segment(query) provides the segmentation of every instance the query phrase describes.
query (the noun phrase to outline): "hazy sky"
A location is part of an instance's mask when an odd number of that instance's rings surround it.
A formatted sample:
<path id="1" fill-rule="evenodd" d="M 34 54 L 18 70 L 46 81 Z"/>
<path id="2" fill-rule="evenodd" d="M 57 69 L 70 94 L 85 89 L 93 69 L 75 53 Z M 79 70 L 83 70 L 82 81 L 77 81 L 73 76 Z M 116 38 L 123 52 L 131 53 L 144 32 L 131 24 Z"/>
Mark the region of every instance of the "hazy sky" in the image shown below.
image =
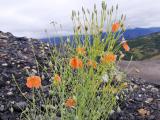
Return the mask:
<path id="1" fill-rule="evenodd" d="M 92 8 L 95 2 L 100 8 L 101 2 L 101 0 L 0 0 L 0 29 L 1 31 L 10 32 L 18 36 L 36 37 L 37 38 L 43 37 L 47 36 L 44 33 L 44 29 L 50 29 L 52 28 L 50 24 L 48 24 L 52 21 L 56 21 L 63 26 L 63 31 L 60 32 L 64 34 L 73 32 L 72 31 L 71 12 L 73 10 L 81 10 L 82 5 L 86 8 Z M 127 15 L 127 22 L 126 20 L 127 27 L 131 28 L 138 27 L 160 27 L 160 0 L 107 0 L 108 6 L 119 4 L 119 14 L 123 13 Z"/>

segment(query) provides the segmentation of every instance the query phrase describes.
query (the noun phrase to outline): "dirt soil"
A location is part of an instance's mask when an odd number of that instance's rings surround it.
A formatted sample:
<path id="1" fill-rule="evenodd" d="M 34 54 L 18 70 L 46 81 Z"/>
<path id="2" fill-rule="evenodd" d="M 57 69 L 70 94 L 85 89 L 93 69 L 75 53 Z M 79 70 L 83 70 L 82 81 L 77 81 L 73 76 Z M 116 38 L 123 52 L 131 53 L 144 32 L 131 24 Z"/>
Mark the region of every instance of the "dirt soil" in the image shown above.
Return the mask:
<path id="1" fill-rule="evenodd" d="M 119 64 L 119 65 L 121 69 L 121 70 L 125 71 L 128 75 L 133 76 L 135 76 L 144 80 L 147 82 L 160 85 L 160 59 L 158 60 L 152 60 L 136 61 L 130 61 L 132 62 L 127 61 L 123 61 L 120 63 Z"/>

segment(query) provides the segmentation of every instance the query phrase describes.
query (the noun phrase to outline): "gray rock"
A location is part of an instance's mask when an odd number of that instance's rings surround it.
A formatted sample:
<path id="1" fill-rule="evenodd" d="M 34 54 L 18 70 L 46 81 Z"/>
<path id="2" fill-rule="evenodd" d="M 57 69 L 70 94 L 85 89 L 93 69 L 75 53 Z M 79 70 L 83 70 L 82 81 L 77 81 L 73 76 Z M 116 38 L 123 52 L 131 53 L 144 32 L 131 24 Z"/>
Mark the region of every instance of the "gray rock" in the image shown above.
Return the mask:
<path id="1" fill-rule="evenodd" d="M 142 95 L 138 95 L 137 97 L 136 95 L 134 99 L 137 101 L 142 102 L 143 100 L 143 99 Z"/>
<path id="2" fill-rule="evenodd" d="M 8 36 L 6 35 L 0 34 L 0 39 L 8 39 Z"/>
<path id="3" fill-rule="evenodd" d="M 154 93 L 159 92 L 159 89 L 154 87 L 151 89 L 151 93 L 152 92 Z"/>
<path id="4" fill-rule="evenodd" d="M 0 105 L 0 112 L 3 112 L 5 108 L 5 106 L 4 105 Z"/>
<path id="5" fill-rule="evenodd" d="M 27 103 L 23 101 L 19 102 L 18 102 L 13 105 L 13 107 L 15 110 L 16 111 L 20 111 L 25 109 L 27 105 Z"/>
<path id="6" fill-rule="evenodd" d="M 7 63 L 3 63 L 2 65 L 3 67 L 7 67 L 9 65 Z"/>
<path id="7" fill-rule="evenodd" d="M 147 103 L 151 103 L 153 100 L 153 98 L 147 98 L 145 102 Z"/>
<path id="8" fill-rule="evenodd" d="M 10 81 L 6 81 L 6 82 L 9 86 L 10 82 Z"/>
<path id="9" fill-rule="evenodd" d="M 14 92 L 10 91 L 8 92 L 7 93 L 8 97 L 9 96 L 13 95 L 13 93 Z"/>
<path id="10" fill-rule="evenodd" d="M 141 88 L 142 91 L 145 91 L 145 88 Z"/>
<path id="11" fill-rule="evenodd" d="M 152 85 L 148 85 L 147 88 L 148 89 L 152 88 L 153 86 Z"/>
<path id="12" fill-rule="evenodd" d="M 34 69 L 32 69 L 33 74 L 37 74 L 38 72 Z"/>

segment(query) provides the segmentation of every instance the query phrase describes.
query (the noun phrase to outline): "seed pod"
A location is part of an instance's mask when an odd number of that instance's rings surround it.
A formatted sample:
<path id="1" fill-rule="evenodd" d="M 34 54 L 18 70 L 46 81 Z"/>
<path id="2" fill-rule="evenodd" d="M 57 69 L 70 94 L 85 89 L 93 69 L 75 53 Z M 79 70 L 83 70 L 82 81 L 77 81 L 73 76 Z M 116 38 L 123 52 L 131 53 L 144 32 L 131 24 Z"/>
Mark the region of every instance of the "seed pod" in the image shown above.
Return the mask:
<path id="1" fill-rule="evenodd" d="M 110 16 L 112 14 L 112 10 L 110 10 Z"/>
<path id="2" fill-rule="evenodd" d="M 118 10 L 118 3 L 116 6 L 116 10 Z"/>
<path id="3" fill-rule="evenodd" d="M 121 16 L 121 20 L 122 20 L 124 16 L 123 17 L 123 13 Z"/>
<path id="4" fill-rule="evenodd" d="M 73 30 L 75 34 L 76 31 L 75 26 Z"/>
<path id="5" fill-rule="evenodd" d="M 80 25 L 76 28 L 79 30 L 80 30 L 81 26 Z"/>
<path id="6" fill-rule="evenodd" d="M 97 15 L 97 11 L 95 3 L 94 6 L 94 11 Z"/>
<path id="7" fill-rule="evenodd" d="M 94 4 L 94 11 L 96 8 L 96 4 Z"/>
<path id="8" fill-rule="evenodd" d="M 76 11 L 74 11 L 74 16 L 76 16 Z"/>
<path id="9" fill-rule="evenodd" d="M 82 5 L 82 11 L 85 15 L 85 11 Z"/>
<path id="10" fill-rule="evenodd" d="M 92 13 L 92 20 L 94 20 L 94 13 Z"/>
<path id="11" fill-rule="evenodd" d="M 125 25 L 123 23 L 120 24 L 121 28 Z"/>
<path id="12" fill-rule="evenodd" d="M 72 9 L 72 17 L 74 17 L 74 11 Z"/>
<path id="13" fill-rule="evenodd" d="M 107 11 L 108 16 L 109 15 L 109 11 Z"/>
<path id="14" fill-rule="evenodd" d="M 104 9 L 105 11 L 106 7 L 105 1 L 102 1 L 102 9 Z"/>
<path id="15" fill-rule="evenodd" d="M 113 12 L 114 11 L 114 7 L 112 5 L 111 11 Z"/>
<path id="16" fill-rule="evenodd" d="M 85 31 L 88 31 L 88 28 L 86 24 L 85 27 Z"/>
<path id="17" fill-rule="evenodd" d="M 88 10 L 87 8 L 87 13 L 90 14 L 89 8 Z"/>

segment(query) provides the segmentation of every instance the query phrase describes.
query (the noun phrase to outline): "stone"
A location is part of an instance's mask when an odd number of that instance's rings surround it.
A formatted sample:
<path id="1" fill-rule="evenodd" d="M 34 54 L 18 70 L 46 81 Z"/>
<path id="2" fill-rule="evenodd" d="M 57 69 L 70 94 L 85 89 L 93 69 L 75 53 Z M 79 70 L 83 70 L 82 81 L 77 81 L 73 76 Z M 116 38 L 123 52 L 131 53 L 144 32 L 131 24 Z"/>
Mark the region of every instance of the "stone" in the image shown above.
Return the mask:
<path id="1" fill-rule="evenodd" d="M 15 101 L 10 101 L 10 102 L 12 105 L 15 104 Z"/>
<path id="2" fill-rule="evenodd" d="M 16 111 L 20 111 L 25 109 L 27 105 L 27 103 L 23 101 L 22 101 L 15 103 L 13 106 L 13 107 L 15 110 Z"/>
<path id="3" fill-rule="evenodd" d="M 120 82 L 120 80 L 121 82 L 123 78 L 122 74 L 117 74 L 115 77 L 116 80 Z"/>
<path id="4" fill-rule="evenodd" d="M 26 48 L 25 47 L 23 51 L 26 52 L 27 52 L 28 49 Z"/>
<path id="5" fill-rule="evenodd" d="M 13 95 L 13 93 L 14 92 L 10 91 L 8 92 L 7 93 L 8 97 L 9 96 Z"/>
<path id="6" fill-rule="evenodd" d="M 10 82 L 10 81 L 6 81 L 6 82 L 9 86 Z"/>
<path id="7" fill-rule="evenodd" d="M 4 105 L 0 105 L 0 112 L 3 112 L 5 108 L 5 106 Z"/>
<path id="8" fill-rule="evenodd" d="M 159 90 L 159 89 L 154 87 L 152 89 L 151 87 L 151 92 L 155 93 L 160 91 Z"/>
<path id="9" fill-rule="evenodd" d="M 23 69 L 27 71 L 31 68 L 29 66 L 25 66 Z"/>
<path id="10" fill-rule="evenodd" d="M 138 85 L 134 84 L 133 89 L 137 89 L 138 87 Z"/>
<path id="11" fill-rule="evenodd" d="M 139 93 L 138 97 L 142 97 L 141 93 L 140 95 Z"/>
<path id="12" fill-rule="evenodd" d="M 18 64 L 17 67 L 18 68 L 22 67 Z"/>
<path id="13" fill-rule="evenodd" d="M 147 98 L 145 102 L 147 103 L 151 103 L 153 100 L 153 98 Z"/>
<path id="14" fill-rule="evenodd" d="M 38 70 L 33 69 L 32 68 L 32 72 L 35 74 L 39 73 L 36 71 Z"/>
<path id="15" fill-rule="evenodd" d="M 152 88 L 153 86 L 152 85 L 148 85 L 147 88 L 148 89 Z"/>
<path id="16" fill-rule="evenodd" d="M 143 108 L 139 109 L 138 110 L 139 115 L 143 117 L 148 116 L 150 115 L 150 111 L 147 110 Z"/>
<path id="17" fill-rule="evenodd" d="M 129 91 L 132 92 L 134 91 L 134 88 L 131 86 L 129 86 Z"/>
<path id="18" fill-rule="evenodd" d="M 2 65 L 3 67 L 7 67 L 9 65 L 7 63 L 3 63 Z"/>
<path id="19" fill-rule="evenodd" d="M 44 47 L 44 49 L 48 50 L 48 47 Z"/>
<path id="20" fill-rule="evenodd" d="M 137 97 L 136 95 L 134 99 L 137 101 L 142 102 L 143 100 L 143 98 L 141 94 L 140 93 Z"/>
<path id="21" fill-rule="evenodd" d="M 145 91 L 145 88 L 141 88 L 142 91 Z"/>
<path id="22" fill-rule="evenodd" d="M 135 71 L 138 73 L 140 73 L 140 70 L 137 68 L 135 68 Z"/>
<path id="23" fill-rule="evenodd" d="M 7 56 L 7 54 L 1 53 L 0 56 L 0 58 Z"/>

